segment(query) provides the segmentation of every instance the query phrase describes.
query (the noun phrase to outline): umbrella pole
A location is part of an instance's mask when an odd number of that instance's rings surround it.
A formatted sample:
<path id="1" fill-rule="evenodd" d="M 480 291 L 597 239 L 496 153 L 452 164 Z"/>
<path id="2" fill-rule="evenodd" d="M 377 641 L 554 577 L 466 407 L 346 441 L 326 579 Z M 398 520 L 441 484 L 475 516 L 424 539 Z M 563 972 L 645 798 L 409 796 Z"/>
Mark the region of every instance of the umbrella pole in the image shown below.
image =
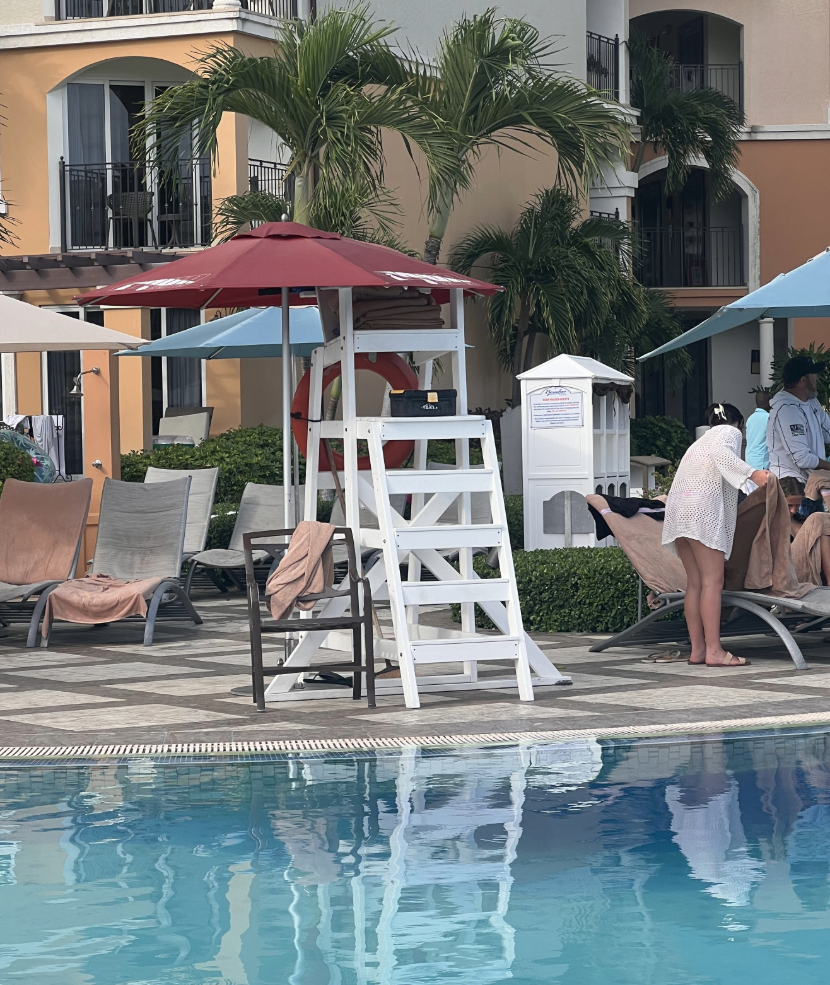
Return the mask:
<path id="1" fill-rule="evenodd" d="M 283 286 L 281 294 L 282 330 L 282 452 L 283 474 L 284 520 L 287 527 L 291 525 L 291 486 L 292 478 L 291 457 L 291 419 L 290 415 L 291 401 L 290 324 L 289 297 L 289 288 Z"/>

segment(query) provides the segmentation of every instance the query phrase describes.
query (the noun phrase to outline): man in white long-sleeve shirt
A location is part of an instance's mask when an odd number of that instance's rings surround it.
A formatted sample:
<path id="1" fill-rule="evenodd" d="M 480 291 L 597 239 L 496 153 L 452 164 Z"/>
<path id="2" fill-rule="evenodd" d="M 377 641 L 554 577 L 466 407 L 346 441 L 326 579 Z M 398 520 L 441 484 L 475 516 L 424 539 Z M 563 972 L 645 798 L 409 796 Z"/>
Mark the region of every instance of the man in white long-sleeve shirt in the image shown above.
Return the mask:
<path id="1" fill-rule="evenodd" d="M 772 397 L 767 431 L 767 443 L 769 451 L 769 468 L 779 479 L 789 475 L 805 482 L 810 472 L 816 470 L 830 470 L 830 462 L 826 457 L 826 445 L 830 440 L 830 416 L 817 400 L 817 377 L 824 367 L 807 356 L 797 356 L 790 359 L 783 367 L 782 378 L 784 389 Z"/>

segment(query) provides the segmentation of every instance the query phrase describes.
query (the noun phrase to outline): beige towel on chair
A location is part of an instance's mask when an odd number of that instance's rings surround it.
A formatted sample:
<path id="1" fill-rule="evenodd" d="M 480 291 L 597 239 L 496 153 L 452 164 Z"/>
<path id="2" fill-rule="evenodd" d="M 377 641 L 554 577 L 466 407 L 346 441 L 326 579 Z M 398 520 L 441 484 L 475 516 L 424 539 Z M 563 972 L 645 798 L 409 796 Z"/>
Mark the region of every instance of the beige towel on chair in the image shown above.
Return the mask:
<path id="1" fill-rule="evenodd" d="M 307 610 L 313 608 L 314 603 L 297 603 L 297 599 L 307 594 L 316 594 L 333 584 L 334 576 L 331 542 L 335 527 L 330 524 L 301 520 L 291 537 L 289 547 L 276 570 L 269 576 L 265 590 L 272 616 L 276 619 L 282 619 L 291 612 L 296 604 Z"/>
<path id="2" fill-rule="evenodd" d="M 755 490 L 739 505 L 733 551 L 730 559 L 726 562 L 724 588 L 733 591 L 759 591 L 783 598 L 800 598 L 812 591 L 816 585 L 799 582 L 790 550 L 791 526 L 788 505 L 777 479 L 772 475 L 766 486 Z"/>
<path id="3" fill-rule="evenodd" d="M 76 579 L 63 583 L 53 590 L 48 597 L 42 627 L 43 637 L 48 635 L 49 627 L 53 618 L 80 624 L 98 624 L 112 622 L 135 615 L 147 616 L 147 600 L 164 579 L 156 578 L 125 582 L 105 575 L 95 574 L 83 578 Z"/>

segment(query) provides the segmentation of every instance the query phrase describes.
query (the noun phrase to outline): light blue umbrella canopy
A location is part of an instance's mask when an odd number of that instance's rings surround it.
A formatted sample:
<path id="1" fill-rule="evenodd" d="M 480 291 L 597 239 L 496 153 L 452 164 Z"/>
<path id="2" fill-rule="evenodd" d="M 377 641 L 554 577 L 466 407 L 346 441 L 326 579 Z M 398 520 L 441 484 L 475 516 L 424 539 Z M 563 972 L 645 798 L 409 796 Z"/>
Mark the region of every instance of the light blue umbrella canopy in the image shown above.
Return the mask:
<path id="1" fill-rule="evenodd" d="M 798 318 L 830 316 L 830 247 L 823 252 L 792 271 L 778 276 L 766 285 L 730 304 L 721 308 L 713 315 L 695 327 L 639 358 L 640 362 L 762 318 Z"/>
<path id="2" fill-rule="evenodd" d="M 140 352 L 127 351 L 119 352 L 119 356 L 139 355 L 207 359 L 282 357 L 281 309 L 274 307 L 260 309 L 250 309 L 208 322 L 155 341 L 142 347 Z M 323 334 L 319 311 L 315 305 L 290 308 L 290 343 L 293 356 L 310 356 L 313 349 L 323 344 Z"/>

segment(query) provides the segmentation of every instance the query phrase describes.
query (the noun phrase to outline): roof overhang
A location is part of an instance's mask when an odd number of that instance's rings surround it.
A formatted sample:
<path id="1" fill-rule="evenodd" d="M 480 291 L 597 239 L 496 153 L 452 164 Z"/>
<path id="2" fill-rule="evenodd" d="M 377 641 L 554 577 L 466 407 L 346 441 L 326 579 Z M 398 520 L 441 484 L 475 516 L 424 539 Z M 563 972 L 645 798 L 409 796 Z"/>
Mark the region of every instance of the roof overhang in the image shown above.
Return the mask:
<path id="1" fill-rule="evenodd" d="M 42 290 L 74 290 L 81 291 L 117 282 L 133 275 L 152 270 L 185 256 L 187 252 L 134 249 L 130 250 L 101 250 L 33 255 L 0 256 L 0 293 L 18 293 Z"/>

